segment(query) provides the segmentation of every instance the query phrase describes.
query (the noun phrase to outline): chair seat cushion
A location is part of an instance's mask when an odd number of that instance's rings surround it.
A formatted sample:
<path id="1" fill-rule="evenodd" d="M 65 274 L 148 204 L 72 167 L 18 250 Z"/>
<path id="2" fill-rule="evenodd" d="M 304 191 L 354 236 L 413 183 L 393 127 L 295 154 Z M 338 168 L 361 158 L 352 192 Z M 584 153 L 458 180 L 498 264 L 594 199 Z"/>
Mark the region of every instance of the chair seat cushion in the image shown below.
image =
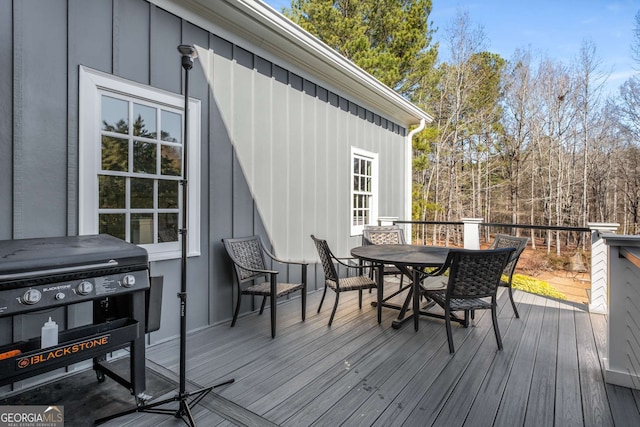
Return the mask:
<path id="1" fill-rule="evenodd" d="M 439 290 L 445 290 L 447 286 L 448 282 L 448 277 L 444 276 L 428 276 L 422 280 L 421 285 L 422 288 L 428 291 Z"/>
<path id="2" fill-rule="evenodd" d="M 458 311 L 478 309 L 492 309 L 491 300 L 487 298 L 451 298 L 450 303 L 451 311 Z M 446 289 L 441 291 L 427 291 L 426 294 L 429 298 L 433 299 L 437 304 L 443 307 L 445 306 L 446 296 Z"/>
<path id="3" fill-rule="evenodd" d="M 353 277 L 339 278 L 340 286 L 340 291 L 345 291 L 363 289 L 369 289 L 376 288 L 376 282 L 367 276 L 357 276 Z M 332 280 L 325 280 L 325 284 L 335 291 L 337 289 L 336 282 Z"/>
<path id="4" fill-rule="evenodd" d="M 248 287 L 242 290 L 242 294 L 253 295 L 270 295 L 271 291 L 270 282 L 263 282 L 258 284 Z M 303 283 L 276 283 L 277 291 L 277 297 L 283 296 L 296 291 L 303 289 Z"/>

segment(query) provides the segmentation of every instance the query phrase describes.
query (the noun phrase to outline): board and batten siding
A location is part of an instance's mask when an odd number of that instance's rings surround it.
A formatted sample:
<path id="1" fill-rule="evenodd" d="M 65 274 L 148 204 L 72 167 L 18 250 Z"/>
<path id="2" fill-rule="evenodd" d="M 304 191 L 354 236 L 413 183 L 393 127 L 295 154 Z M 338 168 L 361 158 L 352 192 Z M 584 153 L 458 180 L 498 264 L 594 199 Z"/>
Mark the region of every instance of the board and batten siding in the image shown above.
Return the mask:
<path id="1" fill-rule="evenodd" d="M 223 54 L 216 52 L 216 44 L 225 44 L 221 39 L 210 49 L 199 48 L 199 57 L 211 88 L 212 98 L 233 149 L 234 174 L 241 174 L 255 204 L 255 209 L 277 254 L 283 258 L 316 261 L 317 255 L 309 234 L 328 239 L 336 253 L 346 255 L 353 244 L 359 242 L 360 236 L 350 236 L 351 146 L 379 154 L 379 214 L 404 218 L 404 166 L 406 147 L 404 132 L 397 128 L 387 129 L 380 118 L 362 107 L 257 56 L 248 57 L 248 52 L 233 46 L 233 59 L 223 53 L 230 47 L 219 46 Z M 234 235 L 243 235 L 248 225 L 233 225 Z M 242 207 L 234 204 L 234 218 L 243 217 Z"/>
<path id="2" fill-rule="evenodd" d="M 336 253 L 344 257 L 361 239 L 350 235 L 351 146 L 379 154 L 379 215 L 404 218 L 406 128 L 382 116 L 379 112 L 304 71 L 276 57 L 265 58 L 262 50 L 236 35 L 197 25 L 146 0 L 58 0 L 35 2 L 0 0 L 0 42 L 0 136 L 0 239 L 77 235 L 79 206 L 78 183 L 79 66 L 83 66 L 179 95 L 183 91 L 184 73 L 176 47 L 180 44 L 195 44 L 203 53 L 190 73 L 190 97 L 201 100 L 200 256 L 188 259 L 188 330 L 231 319 L 233 298 L 232 271 L 220 239 L 257 234 L 281 257 L 314 262 L 318 258 L 309 234 L 327 239 Z M 179 334 L 179 311 L 180 259 L 151 262 L 151 274 L 165 276 L 161 330 L 150 334 L 150 344 Z M 0 320 L 1 341 L 29 338 L 38 334 L 47 313 Z M 73 327 L 90 321 L 90 307 L 62 307 L 60 328 Z M 316 266 L 309 271 L 310 289 L 323 287 L 321 270 Z M 283 271 L 290 280 L 300 273 Z"/>
<path id="3" fill-rule="evenodd" d="M 12 239 L 74 235 L 78 233 L 78 180 L 79 66 L 84 66 L 156 88 L 180 94 L 183 86 L 183 72 L 176 46 L 182 42 L 208 44 L 209 33 L 143 0 L 86 1 L 82 0 L 23 2 L 0 0 L 0 9 L 7 12 L 0 19 L 0 90 L 0 109 L 3 113 L 0 120 L 0 239 Z M 189 329 L 204 327 L 214 319 L 230 318 L 230 291 L 223 297 L 216 295 L 216 287 L 207 285 L 210 270 L 209 217 L 208 203 L 203 203 L 201 213 L 201 256 L 189 259 L 190 290 L 198 295 L 189 299 Z M 0 319 L 0 343 L 39 336 L 41 326 L 50 315 L 54 317 L 62 330 L 91 322 L 91 303 L 59 308 L 51 311 Z M 151 263 L 151 274 L 165 276 L 161 330 L 152 334 L 151 342 L 179 334 L 179 302 L 176 296 L 180 282 L 180 259 Z M 201 200 L 209 198 L 209 134 L 208 86 L 203 74 L 194 73 L 190 83 L 193 97 L 203 96 L 202 118 L 202 171 Z M 212 315 L 209 301 L 225 298 L 225 308 Z M 228 282 L 219 286 L 223 291 L 230 287 Z M 37 379 L 24 381 L 27 385 Z"/>

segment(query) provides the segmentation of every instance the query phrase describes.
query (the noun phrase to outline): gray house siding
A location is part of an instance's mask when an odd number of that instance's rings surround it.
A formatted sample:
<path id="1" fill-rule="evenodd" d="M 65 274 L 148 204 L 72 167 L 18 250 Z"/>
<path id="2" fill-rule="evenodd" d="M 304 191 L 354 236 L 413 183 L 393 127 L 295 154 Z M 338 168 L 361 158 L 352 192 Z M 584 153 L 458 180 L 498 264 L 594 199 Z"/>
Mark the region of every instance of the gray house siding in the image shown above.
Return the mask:
<path id="1" fill-rule="evenodd" d="M 350 149 L 352 145 L 380 154 L 380 175 L 385 177 L 380 182 L 380 213 L 403 215 L 403 193 L 394 189 L 402 189 L 404 177 L 405 129 L 322 87 L 212 34 L 209 53 L 202 54 L 198 60 L 210 81 L 211 119 L 214 153 L 211 163 L 212 179 L 210 241 L 214 252 L 210 283 L 224 283 L 230 272 L 219 240 L 224 237 L 260 234 L 266 241 L 271 242 L 280 257 L 316 262 L 316 253 L 309 236 L 313 234 L 327 238 L 334 244 L 337 253 L 347 254 L 350 247 L 361 241 L 359 236 L 350 237 Z M 317 265 L 312 265 L 310 289 L 322 288 L 322 274 Z M 213 301 L 212 313 L 229 309 L 228 300 Z M 281 272 L 294 280 L 299 271 Z M 218 185 L 221 191 L 213 190 Z"/>
<path id="2" fill-rule="evenodd" d="M 78 187 L 79 65 L 174 93 L 182 93 L 183 74 L 176 46 L 182 43 L 193 44 L 208 52 L 199 58 L 190 74 L 190 96 L 201 100 L 200 256 L 189 258 L 189 330 L 231 319 L 233 294 L 231 269 L 220 241 L 226 237 L 259 234 L 279 256 L 316 262 L 316 255 L 309 234 L 327 238 L 337 253 L 344 256 L 361 238 L 350 234 L 350 150 L 353 146 L 379 154 L 379 215 L 404 216 L 406 129 L 313 75 L 283 60 L 266 55 L 257 47 L 222 30 L 223 37 L 143 0 L 78 0 L 22 1 L 1 0 L 0 24 L 0 240 L 78 234 L 79 202 Z M 149 336 L 150 344 L 178 335 L 178 293 L 180 278 L 180 259 L 151 262 L 151 275 L 164 275 L 164 297 L 161 330 Z M 36 336 L 47 313 L 0 319 L 0 342 Z M 63 329 L 91 321 L 89 307 L 60 308 Z M 323 287 L 321 269 L 313 265 L 309 272 L 311 290 Z M 298 270 L 281 272 L 287 277 L 297 279 Z"/>
<path id="3" fill-rule="evenodd" d="M 0 18 L 0 145 L 0 194 L 1 198 L 0 209 L 0 236 L 12 237 L 13 221 L 13 127 L 13 63 L 12 59 L 13 22 L 11 13 L 1 13 Z M 12 0 L 0 0 L 0 9 L 4 11 L 11 10 Z"/>
<path id="4" fill-rule="evenodd" d="M 249 58 L 246 50 L 235 48 L 233 58 L 219 54 L 214 50 L 199 57 L 205 72 L 209 76 L 214 107 L 220 111 L 220 118 L 234 150 L 240 171 L 270 237 L 279 253 L 286 257 L 311 260 L 317 255 L 308 234 L 314 233 L 328 237 L 337 244 L 349 241 L 350 192 L 350 148 L 354 146 L 379 154 L 381 182 L 380 214 L 403 216 L 404 194 L 400 190 L 404 184 L 405 129 L 324 88 L 272 64 L 273 73 L 269 73 L 269 62 L 259 57 Z M 339 250 L 347 250 L 349 245 L 345 244 Z M 231 48 L 219 47 L 223 53 Z"/>
<path id="5" fill-rule="evenodd" d="M 53 1 L 40 4 L 37 14 L 33 16 L 29 2 L 14 2 L 14 18 L 18 19 L 19 24 L 14 21 L 13 28 L 14 49 L 12 53 L 13 69 L 9 76 L 13 75 L 13 213 L 13 237 L 26 237 L 34 235 L 49 236 L 66 234 L 67 202 L 67 111 L 63 100 L 67 100 L 66 49 L 67 12 Z M 52 167 L 41 167 L 46 164 Z"/>

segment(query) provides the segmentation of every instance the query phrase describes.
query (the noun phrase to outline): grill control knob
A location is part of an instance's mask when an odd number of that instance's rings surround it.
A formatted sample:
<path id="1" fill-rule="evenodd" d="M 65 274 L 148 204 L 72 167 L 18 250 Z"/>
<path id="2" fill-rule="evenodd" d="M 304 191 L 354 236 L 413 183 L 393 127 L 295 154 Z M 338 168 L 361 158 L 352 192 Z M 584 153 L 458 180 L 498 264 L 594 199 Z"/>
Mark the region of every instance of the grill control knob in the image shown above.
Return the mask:
<path id="1" fill-rule="evenodd" d="M 29 290 L 25 292 L 21 300 L 24 304 L 31 305 L 38 303 L 40 300 L 42 295 L 40 291 L 36 289 L 29 289 Z"/>
<path id="2" fill-rule="evenodd" d="M 84 296 L 89 294 L 93 291 L 93 287 L 94 288 L 92 283 L 88 281 L 82 281 L 77 287 L 76 289 L 77 293 Z"/>
<path id="3" fill-rule="evenodd" d="M 124 276 L 122 280 L 122 286 L 126 287 L 127 288 L 133 287 L 135 284 L 135 276 L 128 274 Z"/>

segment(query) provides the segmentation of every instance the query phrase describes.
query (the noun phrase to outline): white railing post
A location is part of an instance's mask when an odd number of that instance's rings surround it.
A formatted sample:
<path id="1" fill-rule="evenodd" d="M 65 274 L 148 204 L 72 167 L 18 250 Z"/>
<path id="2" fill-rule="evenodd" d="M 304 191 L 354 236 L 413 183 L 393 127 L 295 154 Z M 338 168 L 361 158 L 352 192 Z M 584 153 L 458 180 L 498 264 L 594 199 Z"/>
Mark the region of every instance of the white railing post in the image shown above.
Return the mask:
<path id="1" fill-rule="evenodd" d="M 589 223 L 587 224 L 591 231 L 591 289 L 589 301 L 589 311 L 593 313 L 603 314 L 607 314 L 608 300 L 608 248 L 601 236 L 606 233 L 615 233 L 619 226 L 617 223 Z"/>
<path id="2" fill-rule="evenodd" d="M 483 220 L 483 218 L 462 218 L 461 220 L 464 224 L 464 228 L 463 230 L 464 234 L 463 238 L 464 242 L 464 249 L 480 249 L 480 240 L 479 225 Z"/>
<path id="3" fill-rule="evenodd" d="M 379 226 L 390 225 L 394 225 L 392 224 L 400 218 L 396 217 L 392 217 L 388 216 L 390 217 L 378 217 L 378 219 L 377 221 Z"/>

